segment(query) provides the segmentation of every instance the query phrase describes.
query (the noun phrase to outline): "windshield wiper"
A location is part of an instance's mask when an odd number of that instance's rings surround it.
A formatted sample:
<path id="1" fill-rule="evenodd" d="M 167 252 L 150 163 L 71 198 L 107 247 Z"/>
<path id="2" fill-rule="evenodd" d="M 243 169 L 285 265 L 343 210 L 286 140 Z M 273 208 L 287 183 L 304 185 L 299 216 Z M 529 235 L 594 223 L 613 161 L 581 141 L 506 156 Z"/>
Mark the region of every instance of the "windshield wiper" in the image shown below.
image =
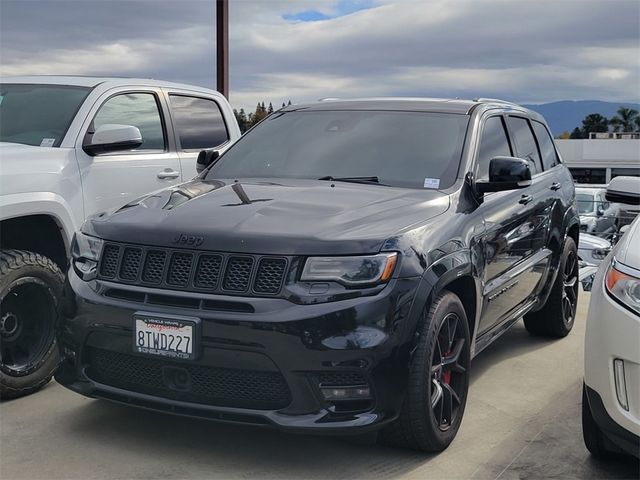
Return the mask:
<path id="1" fill-rule="evenodd" d="M 317 179 L 320 180 L 334 181 L 356 183 L 370 184 L 387 185 L 380 183 L 378 176 L 366 176 L 346 177 L 342 177 L 324 176 Z"/>

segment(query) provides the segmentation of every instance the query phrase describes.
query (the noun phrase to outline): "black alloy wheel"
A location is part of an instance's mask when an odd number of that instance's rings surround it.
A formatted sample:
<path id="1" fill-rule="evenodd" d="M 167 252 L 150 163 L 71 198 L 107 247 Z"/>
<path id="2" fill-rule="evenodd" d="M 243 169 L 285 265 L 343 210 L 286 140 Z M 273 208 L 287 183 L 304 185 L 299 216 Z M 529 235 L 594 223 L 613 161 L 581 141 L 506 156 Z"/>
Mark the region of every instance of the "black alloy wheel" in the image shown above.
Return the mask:
<path id="1" fill-rule="evenodd" d="M 563 289 L 562 294 L 562 312 L 564 321 L 566 328 L 571 329 L 575 320 L 577 306 L 579 282 L 578 279 L 578 266 L 577 253 L 570 251 L 567 256 L 562 274 Z"/>
<path id="2" fill-rule="evenodd" d="M 454 439 L 461 424 L 466 402 L 469 383 L 470 343 L 470 332 L 465 309 L 460 299 L 452 292 L 442 291 L 425 310 L 418 326 L 417 343 L 413 352 L 407 380 L 407 390 L 402 408 L 397 419 L 384 428 L 379 434 L 378 439 L 380 443 L 398 447 L 410 448 L 427 452 L 438 452 L 447 448 Z"/>
<path id="3" fill-rule="evenodd" d="M 528 332 L 533 335 L 561 338 L 567 335 L 572 329 L 576 319 L 579 288 L 578 272 L 579 268 L 577 248 L 575 241 L 572 237 L 566 237 L 562 250 L 555 280 L 545 304 L 538 310 L 527 313 L 524 317 L 524 323 Z"/>
<path id="4" fill-rule="evenodd" d="M 466 340 L 462 328 L 459 327 L 460 317 L 454 313 L 449 313 L 442 321 L 433 352 L 431 367 L 431 380 L 432 388 L 430 396 L 430 403 L 431 409 L 441 431 L 446 431 L 455 423 L 460 408 L 463 391 L 466 386 L 467 365 L 463 363 L 461 356 Z"/>

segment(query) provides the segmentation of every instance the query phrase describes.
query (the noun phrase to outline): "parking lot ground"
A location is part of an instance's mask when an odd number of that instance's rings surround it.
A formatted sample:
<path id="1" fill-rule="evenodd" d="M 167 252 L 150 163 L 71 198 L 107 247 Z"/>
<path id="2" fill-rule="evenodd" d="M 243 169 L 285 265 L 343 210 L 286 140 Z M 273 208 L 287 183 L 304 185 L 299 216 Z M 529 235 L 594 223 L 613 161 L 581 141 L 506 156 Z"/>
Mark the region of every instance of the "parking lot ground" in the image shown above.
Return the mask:
<path id="1" fill-rule="evenodd" d="M 470 478 L 522 479 L 527 478 L 639 478 L 638 461 L 621 459 L 607 463 L 593 460 L 583 445 L 580 421 L 583 345 L 588 294 L 582 294 L 575 328 L 567 338 L 558 341 L 530 337 L 520 322 L 474 360 L 469 398 L 461 430 L 450 448 L 436 456 L 334 438 L 287 434 L 268 429 L 219 424 L 146 411 L 85 398 L 66 390 L 54 382 L 31 397 L 0 403 L 0 478 L 5 479 L 41 479 L 66 478 L 83 479 L 284 478 L 411 478 L 415 479 Z"/>

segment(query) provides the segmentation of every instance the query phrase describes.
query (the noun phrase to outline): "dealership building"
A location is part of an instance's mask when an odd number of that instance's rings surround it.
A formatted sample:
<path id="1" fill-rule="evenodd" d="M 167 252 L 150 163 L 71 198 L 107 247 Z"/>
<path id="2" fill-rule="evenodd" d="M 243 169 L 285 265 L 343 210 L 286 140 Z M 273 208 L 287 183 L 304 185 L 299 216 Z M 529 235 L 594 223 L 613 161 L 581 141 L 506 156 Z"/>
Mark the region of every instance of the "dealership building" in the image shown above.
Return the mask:
<path id="1" fill-rule="evenodd" d="M 592 134 L 590 139 L 556 139 L 556 143 L 564 162 L 569 168 L 576 182 L 584 184 L 606 184 L 614 177 L 623 175 L 640 176 L 640 134 L 636 133 L 626 134 L 616 133 Z"/>

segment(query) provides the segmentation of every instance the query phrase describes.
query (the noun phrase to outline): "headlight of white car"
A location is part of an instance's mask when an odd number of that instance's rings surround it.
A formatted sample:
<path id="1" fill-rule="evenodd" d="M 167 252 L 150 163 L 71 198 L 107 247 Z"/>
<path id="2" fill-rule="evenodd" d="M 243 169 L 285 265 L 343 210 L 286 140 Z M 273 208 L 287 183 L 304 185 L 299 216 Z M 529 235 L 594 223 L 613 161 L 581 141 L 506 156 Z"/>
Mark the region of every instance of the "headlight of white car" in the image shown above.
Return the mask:
<path id="1" fill-rule="evenodd" d="M 102 250 L 104 242 L 101 238 L 93 237 L 78 231 L 74 236 L 71 249 L 72 261 L 74 269 L 83 280 L 90 280 L 95 277 L 97 266 Z"/>
<path id="2" fill-rule="evenodd" d="M 614 260 L 609 267 L 605 277 L 605 284 L 608 292 L 621 303 L 635 312 L 640 315 L 640 278 L 630 274 L 628 270 L 618 264 Z"/>
<path id="3" fill-rule="evenodd" d="M 397 259 L 397 253 L 383 253 L 375 255 L 335 257 L 311 257 L 307 259 L 301 276 L 301 281 L 335 281 L 350 286 L 356 286 L 367 285 L 385 282 L 391 278 Z"/>

